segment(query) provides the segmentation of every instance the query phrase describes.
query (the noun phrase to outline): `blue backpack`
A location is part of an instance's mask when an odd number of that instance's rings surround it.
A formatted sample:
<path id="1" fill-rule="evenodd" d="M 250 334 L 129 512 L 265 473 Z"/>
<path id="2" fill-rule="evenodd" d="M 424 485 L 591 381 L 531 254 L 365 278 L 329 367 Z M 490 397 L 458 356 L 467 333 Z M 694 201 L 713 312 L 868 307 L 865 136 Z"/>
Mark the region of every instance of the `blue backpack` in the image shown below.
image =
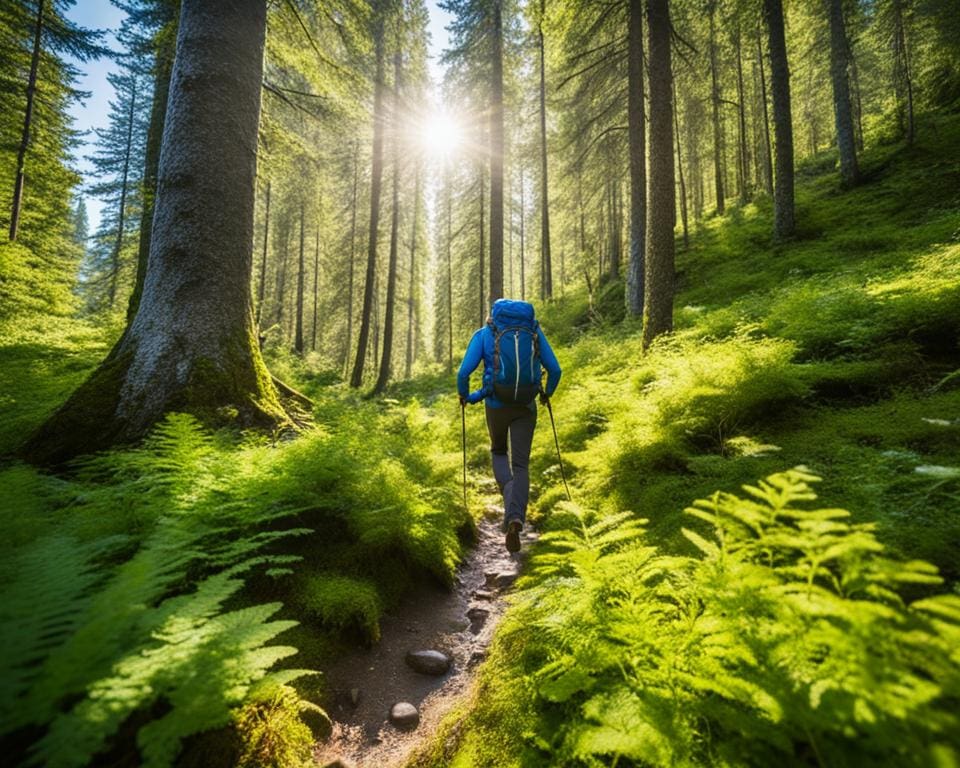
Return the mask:
<path id="1" fill-rule="evenodd" d="M 499 299 L 494 303 L 488 325 L 495 338 L 492 383 L 493 393 L 498 400 L 507 405 L 530 405 L 541 390 L 541 368 L 538 326 L 532 305 L 526 302 L 504 299 Z"/>

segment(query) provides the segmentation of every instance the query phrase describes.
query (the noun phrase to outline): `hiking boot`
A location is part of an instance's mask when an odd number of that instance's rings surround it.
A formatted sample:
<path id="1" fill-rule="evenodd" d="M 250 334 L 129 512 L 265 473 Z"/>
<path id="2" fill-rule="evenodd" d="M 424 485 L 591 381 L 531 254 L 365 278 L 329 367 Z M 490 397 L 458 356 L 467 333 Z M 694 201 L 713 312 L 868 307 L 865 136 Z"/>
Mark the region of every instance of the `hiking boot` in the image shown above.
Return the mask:
<path id="1" fill-rule="evenodd" d="M 522 525 L 518 520 L 513 520 L 508 523 L 505 542 L 507 550 L 512 553 L 518 552 L 521 548 L 520 535 Z"/>

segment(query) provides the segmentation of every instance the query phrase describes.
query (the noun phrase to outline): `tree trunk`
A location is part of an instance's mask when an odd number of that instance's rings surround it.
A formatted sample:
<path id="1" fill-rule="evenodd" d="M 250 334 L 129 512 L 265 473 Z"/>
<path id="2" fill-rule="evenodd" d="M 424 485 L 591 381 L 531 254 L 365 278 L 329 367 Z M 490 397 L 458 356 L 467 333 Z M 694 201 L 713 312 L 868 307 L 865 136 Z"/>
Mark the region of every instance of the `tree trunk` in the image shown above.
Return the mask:
<path id="1" fill-rule="evenodd" d="M 9 239 L 12 243 L 17 238 L 24 186 L 24 173 L 26 153 L 30 143 L 30 135 L 32 124 L 33 105 L 35 96 L 43 27 L 43 19 L 45 0 L 38 0 L 38 7 L 35 28 L 33 49 L 26 93 L 27 99 L 21 141 L 18 149 L 14 189 L 9 234 Z"/>
<path id="2" fill-rule="evenodd" d="M 540 10 L 538 22 L 539 60 L 540 67 L 539 96 L 539 105 L 541 152 L 541 299 L 551 299 L 553 294 L 552 267 L 549 214 L 547 145 L 545 91 L 545 41 L 543 31 L 543 19 L 545 12 L 545 0 L 540 0 Z"/>
<path id="3" fill-rule="evenodd" d="M 854 126 L 848 76 L 848 46 L 842 0 L 828 0 L 829 5 L 830 43 L 830 68 L 833 92 L 834 111 L 840 163 L 841 184 L 849 188 L 857 183 L 859 174 L 857 162 Z"/>
<path id="4" fill-rule="evenodd" d="M 520 270 L 521 300 L 526 301 L 525 282 L 525 191 L 524 170 L 521 165 L 520 172 Z"/>
<path id="5" fill-rule="evenodd" d="M 405 376 L 408 380 L 412 375 L 412 368 L 415 356 L 415 334 L 414 315 L 416 282 L 415 278 L 416 272 L 416 248 L 420 197 L 421 167 L 418 162 L 415 173 L 414 196 L 410 245 L 409 282 L 408 295 L 407 334 Z"/>
<path id="6" fill-rule="evenodd" d="M 715 15 L 716 7 L 715 3 L 711 3 L 709 10 L 709 45 L 713 136 L 714 156 L 714 167 L 716 202 L 716 211 L 718 215 L 723 215 L 725 211 L 724 166 L 723 160 L 724 148 L 723 137 L 721 131 L 720 108 L 721 97 L 718 78 L 718 72 Z"/>
<path id="7" fill-rule="evenodd" d="M 627 270 L 625 298 L 628 315 L 638 316 L 643 312 L 644 292 L 646 218 L 646 165 L 643 63 L 644 54 L 643 35 L 643 0 L 629 0 L 628 31 L 628 131 L 631 199 L 630 210 L 630 252 Z"/>
<path id="8" fill-rule="evenodd" d="M 136 273 L 133 291 L 128 302 L 127 319 L 128 325 L 136 313 L 142 293 L 149 255 L 160 155 L 172 70 L 174 61 L 176 37 L 173 33 L 177 20 L 175 3 L 168 0 L 160 4 L 164 18 L 162 30 L 156 40 L 157 49 L 155 55 L 153 93 L 150 118 L 147 131 L 141 197 L 142 201 Z M 262 295 L 257 307 L 257 322 L 259 326 Z"/>
<path id="9" fill-rule="evenodd" d="M 642 343 L 645 350 L 655 338 L 672 330 L 672 319 L 674 284 L 674 233 L 676 216 L 672 126 L 672 109 L 671 24 L 669 14 L 669 0 L 648 0 L 650 108 L 650 154 L 645 294 Z"/>
<path id="10" fill-rule="evenodd" d="M 485 231 L 485 202 L 484 198 L 485 190 L 485 180 L 482 164 L 479 169 L 479 268 L 478 272 L 479 280 L 479 305 L 480 327 L 484 325 L 487 314 L 486 307 L 485 284 L 485 243 L 484 239 Z"/>
<path id="11" fill-rule="evenodd" d="M 513 247 L 514 225 L 514 199 L 512 183 L 512 167 L 511 172 L 508 176 L 507 188 L 509 189 L 507 220 L 508 244 L 508 249 L 507 288 L 510 296 L 514 297 L 514 266 Z"/>
<path id="12" fill-rule="evenodd" d="M 683 240 L 684 249 L 689 248 L 688 213 L 681 147 L 679 116 L 679 105 L 676 94 L 675 82 L 671 81 L 673 101 L 674 130 L 676 138 L 676 166 L 678 177 Z"/>
<path id="13" fill-rule="evenodd" d="M 453 322 L 452 249 L 452 181 L 449 168 L 447 172 L 445 197 L 446 209 L 446 256 L 447 278 L 447 315 L 448 345 L 447 366 L 448 372 L 452 372 L 453 366 Z"/>
<path id="14" fill-rule="evenodd" d="M 303 326 L 305 269 L 305 205 L 301 199 L 300 206 L 299 229 L 299 241 L 297 286 L 295 312 L 295 334 L 294 349 L 297 354 L 302 355 L 304 349 Z"/>
<path id="15" fill-rule="evenodd" d="M 490 140 L 490 155 L 489 162 L 491 180 L 490 189 L 490 265 L 489 304 L 503 296 L 503 281 L 504 155 L 503 69 L 503 47 L 502 12 L 500 0 L 493 0 L 493 17 L 491 63 L 491 99 L 489 120 Z"/>
<path id="16" fill-rule="evenodd" d="M 774 237 L 779 240 L 791 237 L 795 230 L 794 191 L 794 156 L 789 71 L 785 39 L 782 0 L 764 0 L 764 8 L 769 31 L 769 50 L 771 62 L 771 83 L 775 144 Z"/>
<path id="17" fill-rule="evenodd" d="M 764 61 L 759 25 L 757 31 L 757 57 L 760 77 L 764 140 L 765 144 L 764 165 L 764 181 L 767 194 L 773 195 L 773 157 L 770 130 L 770 122 Z"/>
<path id="18" fill-rule="evenodd" d="M 382 15 L 378 15 L 374 32 L 376 64 L 374 86 L 373 138 L 371 168 L 370 218 L 367 262 L 363 303 L 357 353 L 349 386 L 356 388 L 361 386 L 371 324 L 371 314 L 374 296 L 374 279 L 376 271 L 377 250 L 383 166 L 383 136 L 384 46 L 384 22 Z"/>
<path id="19" fill-rule="evenodd" d="M 379 373 L 373 391 L 378 394 L 384 390 L 391 377 L 394 321 L 396 298 L 397 270 L 399 251 L 400 186 L 401 166 L 400 144 L 402 131 L 401 114 L 402 54 L 398 50 L 394 55 L 393 137 L 392 138 L 392 193 L 391 234 L 388 264 L 386 300 L 383 329 L 383 342 Z"/>
<path id="20" fill-rule="evenodd" d="M 266 189 L 266 193 L 264 227 L 264 234 L 261 263 L 259 273 L 259 281 L 256 307 L 255 322 L 259 329 L 261 325 L 262 310 L 264 302 L 269 236 L 271 193 L 271 185 L 268 179 Z M 147 250 L 149 253 L 149 244 Z"/>
<path id="21" fill-rule="evenodd" d="M 855 137 L 857 151 L 862 152 L 864 149 L 862 96 L 859 77 L 859 71 L 856 58 L 852 50 L 848 47 L 848 56 L 850 64 L 851 83 L 853 88 L 854 109 L 856 130 Z"/>
<path id="22" fill-rule="evenodd" d="M 739 162 L 738 169 L 740 203 L 745 204 L 750 200 L 749 179 L 749 159 L 746 120 L 746 107 L 743 74 L 741 34 L 739 23 L 738 22 L 735 33 L 737 71 L 738 115 Z"/>
<path id="23" fill-rule="evenodd" d="M 321 231 L 321 207 L 318 203 L 316 237 L 313 276 L 313 296 L 312 317 L 311 340 L 311 350 L 316 351 L 318 312 L 319 276 L 320 247 Z"/>
<path id="24" fill-rule="evenodd" d="M 907 144 L 912 146 L 915 136 L 912 77 L 905 25 L 903 0 L 892 0 L 894 32 L 895 75 L 898 106 L 898 115 Z"/>
<path id="25" fill-rule="evenodd" d="M 250 286 L 258 129 L 267 0 L 183 0 L 170 98 L 165 128 L 150 259 L 142 299 L 135 318 L 105 361 L 33 437 L 24 451 L 30 459 L 52 463 L 142 437 L 167 411 L 191 411 L 208 421 L 272 427 L 287 420 L 256 343 Z"/>
<path id="26" fill-rule="evenodd" d="M 351 212 L 350 247 L 350 257 L 348 271 L 347 331 L 346 336 L 346 345 L 344 353 L 343 367 L 345 370 L 349 362 L 349 353 L 352 346 L 352 339 L 354 308 L 353 304 L 354 298 L 354 285 L 355 263 L 357 216 L 359 177 L 359 140 L 354 141 L 354 167 Z"/>
<path id="27" fill-rule="evenodd" d="M 111 276 L 109 290 L 109 305 L 112 310 L 116 299 L 125 221 L 127 192 L 134 128 L 136 106 L 137 84 L 136 76 L 131 75 L 132 83 L 128 116 L 127 136 L 125 142 L 124 164 L 122 169 L 121 194 L 119 205 L 117 230 L 112 257 Z"/>

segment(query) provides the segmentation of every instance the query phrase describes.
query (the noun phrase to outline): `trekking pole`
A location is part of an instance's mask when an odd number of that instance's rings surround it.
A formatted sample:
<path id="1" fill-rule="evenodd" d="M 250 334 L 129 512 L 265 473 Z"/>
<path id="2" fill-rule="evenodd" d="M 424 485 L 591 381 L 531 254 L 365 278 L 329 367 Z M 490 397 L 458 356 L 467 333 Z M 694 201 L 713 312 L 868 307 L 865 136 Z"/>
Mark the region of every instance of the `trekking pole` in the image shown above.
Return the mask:
<path id="1" fill-rule="evenodd" d="M 555 440 L 555 444 L 563 483 L 568 501 L 573 501 L 568 487 L 563 463 L 560 448 L 558 436 L 550 399 L 545 397 L 546 405 L 549 413 Z"/>
<path id="2" fill-rule="evenodd" d="M 467 464 L 466 441 L 465 412 L 465 404 L 461 401 L 462 442 L 463 470 L 463 504 L 465 513 L 469 516 L 469 510 L 467 500 Z"/>

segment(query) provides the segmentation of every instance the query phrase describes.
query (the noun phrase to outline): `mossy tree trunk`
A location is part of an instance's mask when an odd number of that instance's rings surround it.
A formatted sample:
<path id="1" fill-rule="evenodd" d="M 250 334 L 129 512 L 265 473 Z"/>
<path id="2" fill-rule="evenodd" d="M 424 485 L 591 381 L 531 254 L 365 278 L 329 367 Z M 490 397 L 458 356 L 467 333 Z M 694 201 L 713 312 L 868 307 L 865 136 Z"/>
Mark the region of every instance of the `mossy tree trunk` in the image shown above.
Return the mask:
<path id="1" fill-rule="evenodd" d="M 852 103 L 848 76 L 849 64 L 849 48 L 846 31 L 842 0 L 829 0 L 830 48 L 830 70 L 831 74 L 837 142 L 839 152 L 841 181 L 844 186 L 849 187 L 857 184 L 859 173 L 856 152 L 856 145 Z"/>
<path id="2" fill-rule="evenodd" d="M 161 155 L 149 262 L 137 314 L 105 361 L 30 440 L 23 451 L 30 460 L 57 464 L 78 455 L 139 439 L 168 411 L 189 411 L 209 422 L 267 427 L 288 421 L 256 344 L 250 284 L 258 129 L 267 0 L 183 0 Z"/>
<path id="3" fill-rule="evenodd" d="M 775 149 L 774 218 L 774 236 L 778 241 L 791 237 L 795 230 L 794 191 L 794 154 L 789 69 L 786 49 L 782 0 L 764 0 L 764 11 L 769 33 L 769 51 L 771 67 L 771 90 L 772 94 Z"/>

